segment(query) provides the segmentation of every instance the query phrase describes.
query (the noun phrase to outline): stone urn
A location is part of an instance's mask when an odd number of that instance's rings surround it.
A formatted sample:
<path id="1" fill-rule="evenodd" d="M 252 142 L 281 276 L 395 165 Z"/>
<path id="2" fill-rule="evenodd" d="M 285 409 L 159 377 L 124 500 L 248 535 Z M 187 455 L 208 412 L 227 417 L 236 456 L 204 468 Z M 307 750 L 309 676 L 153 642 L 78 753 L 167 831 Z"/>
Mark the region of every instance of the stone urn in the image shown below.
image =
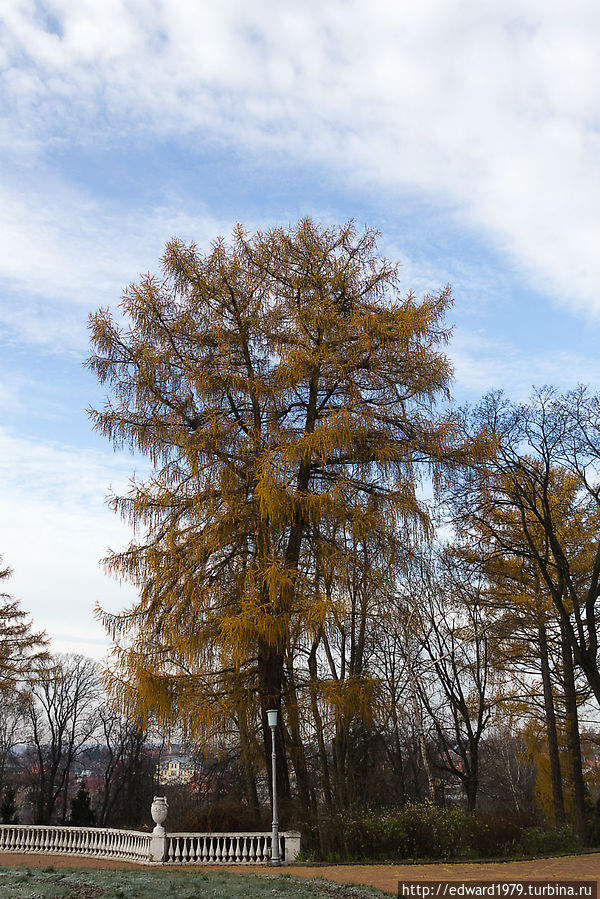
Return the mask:
<path id="1" fill-rule="evenodd" d="M 163 824 L 166 819 L 168 812 L 168 805 L 166 797 L 154 797 L 151 807 L 151 814 L 156 826 L 154 829 L 153 833 L 160 834 L 164 833 L 164 829 Z"/>

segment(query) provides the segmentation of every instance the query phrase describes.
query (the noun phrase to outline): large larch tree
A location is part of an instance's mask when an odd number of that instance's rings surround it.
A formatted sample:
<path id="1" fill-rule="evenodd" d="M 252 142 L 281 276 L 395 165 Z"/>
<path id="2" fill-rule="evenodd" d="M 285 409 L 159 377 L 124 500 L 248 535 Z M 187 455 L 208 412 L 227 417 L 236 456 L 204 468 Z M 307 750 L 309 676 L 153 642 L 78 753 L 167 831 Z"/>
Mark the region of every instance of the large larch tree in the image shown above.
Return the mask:
<path id="1" fill-rule="evenodd" d="M 400 292 L 397 268 L 378 256 L 375 232 L 358 233 L 352 224 L 328 230 L 307 219 L 297 225 L 249 235 L 238 226 L 229 245 L 219 238 L 208 253 L 174 239 L 167 244 L 161 277 L 147 275 L 124 292 L 120 317 L 102 309 L 90 318 L 94 353 L 87 363 L 111 392 L 104 408 L 91 411 L 97 429 L 115 443 L 151 457 L 155 472 L 145 482 L 133 481 L 128 495 L 113 498 L 114 508 L 137 527 L 131 545 L 109 557 L 109 568 L 139 586 L 140 601 L 121 615 L 101 615 L 115 642 L 114 686 L 124 705 L 150 708 L 160 715 L 189 721 L 195 735 L 212 732 L 225 719 L 249 727 L 249 707 L 259 708 L 267 761 L 270 757 L 266 709 L 282 707 L 285 647 L 293 621 L 315 635 L 326 628 L 332 609 L 307 557 L 317 540 L 333 566 L 346 566 L 345 548 L 330 538 L 337 530 L 363 540 L 383 525 L 410 538 L 429 529 L 429 517 L 417 487 L 425 473 L 435 485 L 447 466 L 461 463 L 466 454 L 453 417 L 436 413 L 435 401 L 448 395 L 452 369 L 442 349 L 450 334 L 443 321 L 452 297 L 448 288 L 420 299 Z M 281 791 L 288 792 L 282 726 L 278 730 Z"/>

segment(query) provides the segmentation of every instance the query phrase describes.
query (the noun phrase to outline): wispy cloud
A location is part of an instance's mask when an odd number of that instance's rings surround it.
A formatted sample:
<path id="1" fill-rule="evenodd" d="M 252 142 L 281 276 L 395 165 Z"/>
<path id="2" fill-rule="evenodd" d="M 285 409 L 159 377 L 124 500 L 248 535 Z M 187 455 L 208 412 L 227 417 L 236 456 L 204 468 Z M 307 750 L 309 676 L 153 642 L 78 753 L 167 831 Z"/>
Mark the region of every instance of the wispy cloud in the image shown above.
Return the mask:
<path id="1" fill-rule="evenodd" d="M 181 0 L 79 0 L 51 0 L 41 8 L 29 0 L 5 8 L 5 83 L 13 130 L 20 147 L 58 135 L 85 142 L 160 133 L 193 143 L 206 136 L 260 151 L 267 146 L 329 165 L 336 176 L 381 188 L 421 190 L 473 229 L 480 229 L 528 278 L 563 302 L 596 313 L 600 310 L 596 286 L 600 276 L 600 210 L 596 201 L 600 188 L 598 114 L 600 95 L 597 66 L 600 37 L 600 7 L 589 0 L 569 4 L 536 0 L 524 5 L 513 0 L 448 4 L 435 0 L 412 4 L 375 0 L 367 6 L 358 0 L 295 4 L 225 0 L 217 5 Z"/>
<path id="2" fill-rule="evenodd" d="M 176 197 L 154 206 L 123 209 L 93 196 L 89 191 L 73 188 L 63 182 L 50 179 L 38 189 L 19 183 L 0 185 L 0 229 L 5 237 L 0 262 L 0 278 L 4 286 L 0 317 L 0 326 L 20 342 L 60 347 L 63 352 L 72 349 L 85 352 L 87 313 L 102 305 L 116 305 L 125 286 L 146 270 L 157 270 L 166 239 L 179 234 L 210 242 L 225 226 L 200 206 L 195 214 L 186 212 Z"/>
<path id="3" fill-rule="evenodd" d="M 104 645 L 101 630 L 92 616 L 96 602 L 115 610 L 134 599 L 134 589 L 107 577 L 99 564 L 110 545 L 117 550 L 131 539 L 129 531 L 103 502 L 111 482 L 117 491 L 126 487 L 133 466 L 131 458 L 89 451 L 80 452 L 69 446 L 49 445 L 20 438 L 0 428 L 0 545 L 5 564 L 13 568 L 14 574 L 7 586 L 12 595 L 20 600 L 25 611 L 33 615 L 37 627 L 45 628 L 57 640 L 56 648 L 74 644 L 76 635 L 91 645 L 84 650 L 97 655 Z"/>

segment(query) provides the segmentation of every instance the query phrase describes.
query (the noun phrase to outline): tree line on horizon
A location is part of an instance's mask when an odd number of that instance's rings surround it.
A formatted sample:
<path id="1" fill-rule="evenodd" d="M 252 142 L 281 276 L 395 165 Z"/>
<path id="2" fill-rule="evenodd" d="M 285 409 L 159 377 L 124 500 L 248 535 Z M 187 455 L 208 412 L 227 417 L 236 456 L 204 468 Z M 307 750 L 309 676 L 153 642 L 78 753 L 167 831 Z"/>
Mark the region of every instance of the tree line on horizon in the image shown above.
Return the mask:
<path id="1" fill-rule="evenodd" d="M 524 405 L 494 392 L 470 409 L 451 405 L 451 365 L 443 350 L 452 335 L 444 320 L 452 299 L 449 287 L 423 298 L 401 293 L 397 267 L 378 256 L 376 233 L 349 225 L 327 229 L 306 218 L 296 226 L 249 235 L 239 226 L 230 245 L 219 239 L 206 254 L 175 239 L 167 244 L 161 276 L 148 275 L 126 290 L 118 317 L 103 309 L 90 318 L 93 352 L 87 363 L 109 391 L 105 407 L 91 412 L 96 428 L 116 445 L 148 456 L 155 467 L 152 476 L 111 501 L 115 510 L 136 527 L 131 543 L 107 559 L 108 569 L 138 586 L 139 601 L 121 614 L 98 613 L 115 644 L 104 678 L 113 707 L 129 720 L 151 720 L 180 729 L 191 746 L 232 746 L 244 809 L 258 818 L 262 810 L 256 781 L 272 762 L 266 710 L 277 708 L 277 778 L 283 818 L 302 827 L 321 851 L 335 848 L 330 821 L 345 810 L 403 804 L 416 798 L 440 805 L 462 801 L 469 811 L 511 813 L 573 830 L 583 844 L 596 838 L 598 665 L 597 612 L 600 572 L 600 398 L 583 386 L 562 394 L 551 388 L 538 389 Z"/>

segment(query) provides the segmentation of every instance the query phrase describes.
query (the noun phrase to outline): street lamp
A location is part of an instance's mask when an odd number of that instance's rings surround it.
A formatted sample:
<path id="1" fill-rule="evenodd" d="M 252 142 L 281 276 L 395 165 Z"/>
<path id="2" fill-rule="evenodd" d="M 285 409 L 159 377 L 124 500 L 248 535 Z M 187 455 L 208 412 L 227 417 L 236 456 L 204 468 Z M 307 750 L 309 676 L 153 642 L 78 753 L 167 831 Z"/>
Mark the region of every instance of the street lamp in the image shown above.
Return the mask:
<path id="1" fill-rule="evenodd" d="M 278 712 L 275 708 L 266 711 L 269 727 L 271 728 L 272 740 L 272 813 L 273 817 L 272 824 L 272 833 L 271 864 L 274 866 L 281 866 L 279 847 L 279 825 L 277 813 L 277 795 L 276 772 L 276 753 L 275 732 L 277 724 Z"/>

